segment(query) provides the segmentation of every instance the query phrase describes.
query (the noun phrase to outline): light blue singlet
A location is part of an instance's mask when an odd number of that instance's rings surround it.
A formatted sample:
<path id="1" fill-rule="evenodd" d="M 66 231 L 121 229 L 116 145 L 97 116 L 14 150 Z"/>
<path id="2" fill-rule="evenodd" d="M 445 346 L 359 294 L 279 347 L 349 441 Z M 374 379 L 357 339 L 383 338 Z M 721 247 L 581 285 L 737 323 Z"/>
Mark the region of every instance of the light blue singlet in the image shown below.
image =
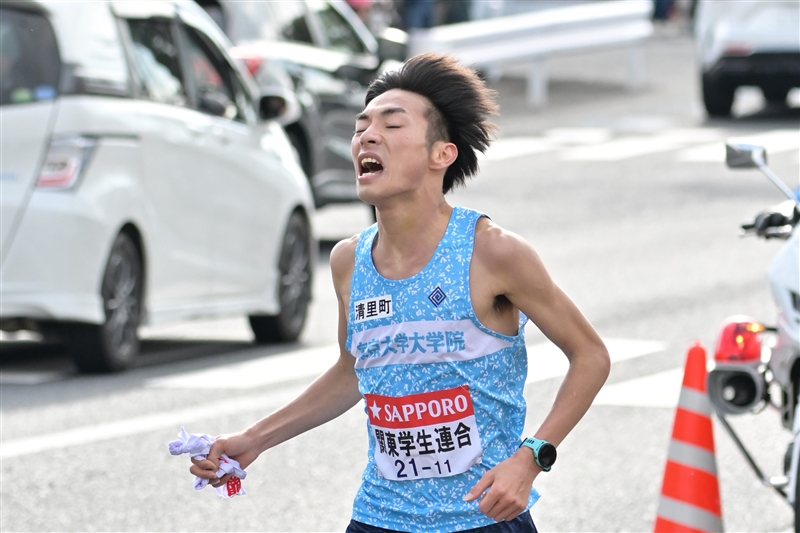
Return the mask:
<path id="1" fill-rule="evenodd" d="M 512 455 L 520 445 L 526 410 L 523 389 L 528 369 L 523 327 L 528 318 L 522 316 L 517 336 L 508 336 L 487 329 L 476 319 L 470 299 L 468 276 L 477 221 L 483 214 L 455 206 L 445 234 L 428 265 L 419 273 L 404 280 L 390 280 L 381 276 L 374 267 L 371 251 L 378 225 L 363 230 L 358 241 L 350 297 L 347 348 L 354 357 L 360 392 L 364 394 L 369 436 L 368 462 L 354 504 L 353 519 L 382 528 L 419 533 L 460 531 L 495 523 L 480 512 L 477 501 L 466 502 L 462 499 L 484 473 Z M 534 488 L 528 501 L 529 509 L 540 496 Z"/>

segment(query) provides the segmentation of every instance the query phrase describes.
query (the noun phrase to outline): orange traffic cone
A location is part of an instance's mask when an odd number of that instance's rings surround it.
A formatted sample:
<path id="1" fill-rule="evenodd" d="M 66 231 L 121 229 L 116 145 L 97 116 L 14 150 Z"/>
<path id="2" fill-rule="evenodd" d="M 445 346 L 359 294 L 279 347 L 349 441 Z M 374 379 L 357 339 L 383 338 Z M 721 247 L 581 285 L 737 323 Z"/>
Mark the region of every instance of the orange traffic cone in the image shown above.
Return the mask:
<path id="1" fill-rule="evenodd" d="M 723 532 L 719 487 L 717 474 L 711 416 L 711 407 L 706 390 L 706 351 L 699 342 L 695 342 L 688 351 L 682 387 L 673 427 L 668 456 L 654 528 L 654 533 L 671 532 Z"/>

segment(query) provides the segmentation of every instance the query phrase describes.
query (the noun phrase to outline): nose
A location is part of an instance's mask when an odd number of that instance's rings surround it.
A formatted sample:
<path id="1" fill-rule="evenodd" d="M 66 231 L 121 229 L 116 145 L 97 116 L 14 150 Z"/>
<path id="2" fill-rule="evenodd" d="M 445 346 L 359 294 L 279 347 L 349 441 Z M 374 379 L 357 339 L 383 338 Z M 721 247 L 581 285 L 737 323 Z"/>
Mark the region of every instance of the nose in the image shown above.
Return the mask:
<path id="1" fill-rule="evenodd" d="M 375 144 L 379 142 L 381 138 L 377 134 L 376 128 L 371 127 L 374 125 L 370 124 L 361 134 L 359 138 L 359 141 L 362 146 L 368 144 Z"/>

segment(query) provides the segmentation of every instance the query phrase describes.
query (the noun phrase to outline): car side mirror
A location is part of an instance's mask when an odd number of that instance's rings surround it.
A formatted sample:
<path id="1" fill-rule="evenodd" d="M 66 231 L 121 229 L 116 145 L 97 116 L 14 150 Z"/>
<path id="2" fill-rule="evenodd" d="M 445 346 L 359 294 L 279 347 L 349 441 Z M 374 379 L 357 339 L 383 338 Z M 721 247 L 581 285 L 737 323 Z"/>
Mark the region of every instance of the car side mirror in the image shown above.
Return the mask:
<path id="1" fill-rule="evenodd" d="M 378 46 L 378 56 L 381 64 L 387 60 L 393 60 L 403 62 L 407 59 L 408 49 L 408 35 L 405 31 L 395 28 L 387 27 L 377 36 Z"/>
<path id="2" fill-rule="evenodd" d="M 291 124 L 300 120 L 302 113 L 301 105 L 297 97 L 293 92 L 281 87 L 274 86 L 262 88 L 258 101 L 258 111 L 259 119 L 263 121 L 272 120 L 276 120 L 283 126 Z"/>
<path id="3" fill-rule="evenodd" d="M 267 94 L 261 96 L 259 102 L 259 116 L 263 121 L 277 119 L 285 113 L 286 109 L 286 100 L 282 95 Z"/>
<path id="4" fill-rule="evenodd" d="M 223 93 L 215 91 L 205 91 L 201 93 L 199 101 L 199 109 L 203 112 L 216 116 L 234 119 L 237 113 L 237 109 L 234 103 Z"/>
<path id="5" fill-rule="evenodd" d="M 345 80 L 357 82 L 362 85 L 367 85 L 372 78 L 373 72 L 356 65 L 345 63 L 337 68 L 334 73 L 334 77 Z"/>
<path id="6" fill-rule="evenodd" d="M 726 165 L 730 168 L 741 168 L 746 169 L 755 168 L 759 168 L 767 163 L 766 149 L 762 146 L 728 142 L 726 145 Z"/>

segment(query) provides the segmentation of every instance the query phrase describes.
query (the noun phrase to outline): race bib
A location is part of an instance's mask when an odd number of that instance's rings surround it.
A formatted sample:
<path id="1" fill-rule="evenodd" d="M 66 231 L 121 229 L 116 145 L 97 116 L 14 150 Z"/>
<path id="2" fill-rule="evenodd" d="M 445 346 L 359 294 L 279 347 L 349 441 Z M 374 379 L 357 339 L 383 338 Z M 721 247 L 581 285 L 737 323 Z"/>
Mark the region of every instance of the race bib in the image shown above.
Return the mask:
<path id="1" fill-rule="evenodd" d="M 374 457 L 377 466 L 382 476 L 392 480 L 411 480 L 423 478 L 451 476 L 465 472 L 481 458 L 482 450 L 471 397 L 467 386 L 451 389 L 399 397 L 393 397 L 370 394 L 365 395 L 371 431 L 376 443 Z"/>

